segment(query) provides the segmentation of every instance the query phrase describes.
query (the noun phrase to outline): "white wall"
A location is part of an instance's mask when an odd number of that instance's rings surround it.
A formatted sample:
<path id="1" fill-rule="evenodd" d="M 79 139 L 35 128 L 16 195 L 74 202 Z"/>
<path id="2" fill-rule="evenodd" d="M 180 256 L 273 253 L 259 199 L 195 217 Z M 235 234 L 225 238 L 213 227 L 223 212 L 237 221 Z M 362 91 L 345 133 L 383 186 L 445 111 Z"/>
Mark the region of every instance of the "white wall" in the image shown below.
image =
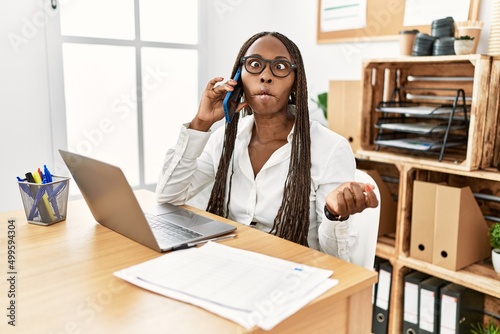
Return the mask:
<path id="1" fill-rule="evenodd" d="M 19 209 L 22 205 L 15 177 L 44 164 L 53 165 L 53 156 L 50 129 L 50 112 L 48 84 L 48 74 L 43 16 L 44 11 L 37 0 L 11 1 L 2 0 L 3 5 L 0 14 L 0 154 L 0 211 Z M 316 44 L 317 0 L 202 0 L 208 26 L 203 30 L 203 38 L 206 45 L 204 61 L 207 66 L 201 70 L 202 85 L 214 76 L 229 76 L 236 55 L 242 43 L 254 33 L 265 30 L 278 31 L 292 39 L 301 49 L 308 76 L 309 92 L 312 97 L 328 89 L 328 80 L 360 80 L 362 59 L 393 57 L 398 56 L 399 48 L 397 41 L 332 44 Z M 489 17 L 493 0 L 481 0 L 480 17 L 485 23 L 478 49 L 479 53 L 486 53 L 489 30 Z M 17 36 L 22 39 L 22 43 L 15 49 L 9 39 Z M 45 18 L 50 21 L 48 13 Z"/>
<path id="2" fill-rule="evenodd" d="M 25 173 L 45 164 L 52 165 L 52 147 L 51 142 L 48 87 L 44 24 L 44 13 L 36 0 L 10 2 L 2 1 L 0 16 L 0 157 L 0 211 L 23 208 L 21 198 L 15 176 L 24 176 Z"/>

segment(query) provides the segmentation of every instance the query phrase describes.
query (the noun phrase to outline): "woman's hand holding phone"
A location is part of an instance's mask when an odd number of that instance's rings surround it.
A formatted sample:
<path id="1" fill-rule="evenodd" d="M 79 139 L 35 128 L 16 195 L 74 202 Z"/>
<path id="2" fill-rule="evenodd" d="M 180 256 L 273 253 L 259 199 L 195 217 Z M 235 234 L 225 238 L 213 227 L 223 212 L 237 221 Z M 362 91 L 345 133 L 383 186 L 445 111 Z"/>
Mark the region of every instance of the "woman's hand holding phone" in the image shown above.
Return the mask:
<path id="1" fill-rule="evenodd" d="M 229 91 L 226 95 L 224 99 L 223 104 L 225 118 L 227 123 L 231 122 L 233 118 L 236 111 L 239 111 L 238 107 L 239 107 L 242 95 L 243 95 L 243 86 L 241 78 L 241 67 L 239 67 L 233 79 L 237 83 L 234 87 L 233 91 Z"/>
<path id="2" fill-rule="evenodd" d="M 225 79 L 221 77 L 215 77 L 209 81 L 205 89 L 202 94 L 201 100 L 197 114 L 191 122 L 189 128 L 207 132 L 214 123 L 224 118 L 225 114 L 223 104 L 223 102 L 227 94 L 234 91 L 238 81 L 231 79 L 226 82 L 227 83 L 216 85 Z M 240 103 L 235 111 L 238 111 L 247 105 L 245 103 Z M 243 89 L 241 89 L 242 94 Z"/>

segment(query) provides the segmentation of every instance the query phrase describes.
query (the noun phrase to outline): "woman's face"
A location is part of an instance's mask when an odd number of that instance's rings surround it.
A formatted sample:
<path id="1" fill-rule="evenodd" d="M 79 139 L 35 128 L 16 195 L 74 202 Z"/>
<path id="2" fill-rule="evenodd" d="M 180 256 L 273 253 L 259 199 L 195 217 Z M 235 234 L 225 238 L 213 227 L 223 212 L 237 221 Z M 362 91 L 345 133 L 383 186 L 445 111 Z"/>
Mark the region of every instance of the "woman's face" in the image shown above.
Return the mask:
<path id="1" fill-rule="evenodd" d="M 280 40 L 273 36 L 268 35 L 260 38 L 254 42 L 246 52 L 245 57 L 256 56 L 253 62 L 251 58 L 246 62 L 246 67 L 242 64 L 242 79 L 245 95 L 245 99 L 249 104 L 255 114 L 264 115 L 271 115 L 280 112 L 287 112 L 288 101 L 295 78 L 295 69 L 287 77 L 278 77 L 287 73 L 290 64 L 293 63 L 290 55 L 284 44 Z M 261 73 L 255 74 L 248 72 L 247 68 L 254 73 L 258 71 L 264 67 Z M 271 69 L 271 65 L 273 64 L 274 75 Z M 272 64 L 268 61 L 275 61 Z"/>

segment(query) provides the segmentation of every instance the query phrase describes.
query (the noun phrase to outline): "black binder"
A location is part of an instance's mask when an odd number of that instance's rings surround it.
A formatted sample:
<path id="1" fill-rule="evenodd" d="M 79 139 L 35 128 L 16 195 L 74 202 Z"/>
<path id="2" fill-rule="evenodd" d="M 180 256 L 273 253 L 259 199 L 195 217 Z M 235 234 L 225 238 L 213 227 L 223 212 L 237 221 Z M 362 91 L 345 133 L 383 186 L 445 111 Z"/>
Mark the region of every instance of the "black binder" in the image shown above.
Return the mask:
<path id="1" fill-rule="evenodd" d="M 431 334 L 439 332 L 440 310 L 440 292 L 442 287 L 449 283 L 448 281 L 435 277 L 431 277 L 421 282 L 419 288 L 419 334 Z"/>
<path id="2" fill-rule="evenodd" d="M 404 280 L 404 301 L 403 324 L 403 334 L 414 334 L 418 333 L 419 328 L 418 324 L 419 316 L 419 284 L 425 279 L 429 278 L 429 275 L 418 271 L 413 271 L 405 275 Z"/>
<path id="3" fill-rule="evenodd" d="M 441 312 L 440 333 L 470 333 L 471 328 L 471 324 L 483 323 L 484 301 L 484 294 L 474 290 L 452 283 L 451 283 L 441 288 Z"/>
<path id="4" fill-rule="evenodd" d="M 371 332 L 374 333 L 373 322 L 374 319 L 376 315 L 375 303 L 376 301 L 378 282 L 378 279 L 377 282 L 373 285 L 372 296 L 372 328 Z M 385 259 L 375 256 L 374 265 L 374 270 L 378 273 L 379 271 L 380 263 L 387 261 Z"/>
<path id="5" fill-rule="evenodd" d="M 374 334 L 386 334 L 388 331 L 388 322 L 390 299 L 391 292 L 392 274 L 392 266 L 389 261 L 386 261 L 379 264 L 379 273 L 377 286 L 377 290 L 374 307 L 374 313 L 372 321 L 372 330 Z"/>

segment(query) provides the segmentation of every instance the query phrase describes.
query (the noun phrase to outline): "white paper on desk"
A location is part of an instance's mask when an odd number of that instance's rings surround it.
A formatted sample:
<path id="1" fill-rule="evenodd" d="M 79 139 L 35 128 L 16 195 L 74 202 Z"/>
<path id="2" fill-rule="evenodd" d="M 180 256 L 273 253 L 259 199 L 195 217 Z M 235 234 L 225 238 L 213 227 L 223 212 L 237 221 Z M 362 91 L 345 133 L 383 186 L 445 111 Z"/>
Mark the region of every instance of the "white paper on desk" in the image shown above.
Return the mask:
<path id="1" fill-rule="evenodd" d="M 258 326 L 264 329 L 270 329 L 318 296 L 337 284 L 337 280 L 328 279 L 333 272 L 271 257 L 256 253 L 233 248 L 215 243 L 208 243 L 203 247 L 174 252 L 115 273 L 119 277 L 132 283 L 160 294 L 199 306 L 232 320 L 247 328 Z"/>

